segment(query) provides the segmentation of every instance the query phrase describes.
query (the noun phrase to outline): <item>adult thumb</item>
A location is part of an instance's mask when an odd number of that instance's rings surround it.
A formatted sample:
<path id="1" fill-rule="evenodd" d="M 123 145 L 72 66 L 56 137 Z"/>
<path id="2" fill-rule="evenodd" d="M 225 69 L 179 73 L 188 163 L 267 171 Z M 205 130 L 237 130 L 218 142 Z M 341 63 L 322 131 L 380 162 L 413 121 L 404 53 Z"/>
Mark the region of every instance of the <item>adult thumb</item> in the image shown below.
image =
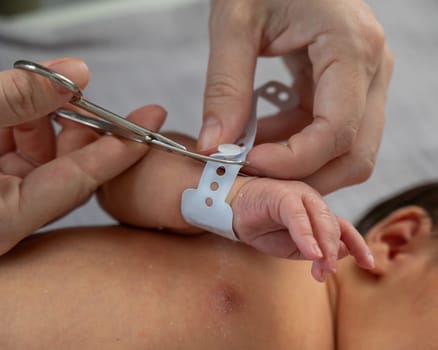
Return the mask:
<path id="1" fill-rule="evenodd" d="M 250 115 L 252 104 L 254 74 L 256 65 L 258 44 L 255 43 L 253 35 L 249 35 L 248 30 L 240 30 L 232 25 L 221 24 L 213 26 L 210 37 L 210 51 L 204 98 L 203 123 L 197 145 L 198 150 L 207 151 L 222 143 L 233 143 L 242 133 Z"/>
<path id="2" fill-rule="evenodd" d="M 72 96 L 72 93 L 47 78 L 31 72 L 19 69 L 10 69 L 0 73 L 0 127 L 5 127 L 19 124 L 39 118 L 48 114 L 68 102 Z M 72 58 L 62 58 L 54 60 L 43 62 L 42 65 L 52 70 L 65 76 L 71 80 L 82 89 L 87 85 L 89 77 L 88 69 L 85 63 L 78 59 Z"/>

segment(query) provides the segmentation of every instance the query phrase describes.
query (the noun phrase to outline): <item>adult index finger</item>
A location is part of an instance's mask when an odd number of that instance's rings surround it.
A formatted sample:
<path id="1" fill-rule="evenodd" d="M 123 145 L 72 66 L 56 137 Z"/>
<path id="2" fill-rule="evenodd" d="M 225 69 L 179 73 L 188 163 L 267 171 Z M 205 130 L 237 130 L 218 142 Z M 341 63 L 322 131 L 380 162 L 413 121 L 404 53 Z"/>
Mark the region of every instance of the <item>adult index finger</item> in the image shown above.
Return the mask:
<path id="1" fill-rule="evenodd" d="M 335 60 L 324 70 L 316 85 L 314 100 L 314 121 L 298 133 L 290 137 L 287 144 L 264 144 L 257 146 L 249 153 L 248 158 L 251 165 L 249 172 L 263 176 L 288 179 L 302 178 L 311 175 L 330 161 L 349 151 L 354 143 L 357 132 L 364 114 L 368 89 L 371 78 L 365 68 L 358 63 L 354 62 L 347 64 Z"/>

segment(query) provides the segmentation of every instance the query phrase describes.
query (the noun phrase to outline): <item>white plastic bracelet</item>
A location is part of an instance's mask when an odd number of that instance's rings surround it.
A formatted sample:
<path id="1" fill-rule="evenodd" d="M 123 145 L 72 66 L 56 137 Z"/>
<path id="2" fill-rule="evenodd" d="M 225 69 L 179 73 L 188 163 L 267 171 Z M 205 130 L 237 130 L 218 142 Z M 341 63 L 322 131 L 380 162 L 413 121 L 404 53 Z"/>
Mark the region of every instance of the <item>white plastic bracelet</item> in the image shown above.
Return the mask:
<path id="1" fill-rule="evenodd" d="M 238 174 L 241 167 L 240 165 L 221 164 L 210 160 L 206 165 L 200 179 L 197 189 L 188 189 L 183 192 L 181 206 L 182 217 L 190 224 L 199 227 L 232 240 L 239 240 L 232 227 L 233 217 L 232 208 L 226 201 L 229 192 Z M 296 102 L 294 99 L 289 87 L 277 82 L 269 82 L 255 91 L 253 101 L 251 116 L 243 134 L 236 142 L 236 144 L 226 144 L 218 146 L 218 152 L 210 156 L 220 159 L 245 160 L 248 153 L 252 147 L 255 139 L 257 124 L 257 108 L 258 98 L 262 97 L 281 109 L 292 108 Z"/>

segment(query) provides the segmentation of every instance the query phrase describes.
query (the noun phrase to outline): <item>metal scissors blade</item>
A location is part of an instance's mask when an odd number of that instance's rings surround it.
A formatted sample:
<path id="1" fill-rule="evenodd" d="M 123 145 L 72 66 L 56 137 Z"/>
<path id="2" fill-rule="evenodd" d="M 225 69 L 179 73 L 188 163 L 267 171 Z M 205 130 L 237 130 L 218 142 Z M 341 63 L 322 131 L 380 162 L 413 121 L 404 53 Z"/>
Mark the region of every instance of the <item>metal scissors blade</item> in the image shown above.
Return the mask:
<path id="1" fill-rule="evenodd" d="M 75 112 L 71 110 L 63 109 L 59 109 L 52 113 L 55 116 L 74 121 L 93 128 L 105 133 L 126 138 L 141 143 L 145 143 L 144 138 L 136 135 L 109 122 L 105 120 L 91 117 Z"/>
<path id="2" fill-rule="evenodd" d="M 212 160 L 224 164 L 236 164 L 244 166 L 248 163 L 244 161 L 236 161 L 225 159 L 214 158 L 186 150 L 178 148 L 169 144 L 162 144 L 162 141 L 155 139 L 148 141 L 141 137 L 117 126 L 105 120 L 91 117 L 69 110 L 63 109 L 59 109 L 52 113 L 56 116 L 71 120 L 104 132 L 104 133 L 126 138 L 136 142 L 153 144 L 166 149 L 167 151 L 174 152 L 187 156 L 191 158 L 205 162 Z"/>
<path id="3" fill-rule="evenodd" d="M 14 63 L 14 68 L 21 69 L 36 73 L 45 77 L 60 85 L 74 94 L 69 102 L 93 114 L 96 118 L 91 117 L 67 110 L 61 110 L 54 112 L 58 116 L 72 120 L 117 136 L 123 137 L 138 142 L 153 144 L 169 151 L 178 153 L 204 162 L 211 161 L 227 164 L 233 164 L 243 166 L 248 165 L 247 161 L 217 158 L 204 155 L 189 151 L 185 146 L 174 141 L 164 136 L 157 132 L 147 129 L 85 99 L 81 89 L 73 82 L 64 76 L 34 62 L 23 60 L 19 60 Z"/>

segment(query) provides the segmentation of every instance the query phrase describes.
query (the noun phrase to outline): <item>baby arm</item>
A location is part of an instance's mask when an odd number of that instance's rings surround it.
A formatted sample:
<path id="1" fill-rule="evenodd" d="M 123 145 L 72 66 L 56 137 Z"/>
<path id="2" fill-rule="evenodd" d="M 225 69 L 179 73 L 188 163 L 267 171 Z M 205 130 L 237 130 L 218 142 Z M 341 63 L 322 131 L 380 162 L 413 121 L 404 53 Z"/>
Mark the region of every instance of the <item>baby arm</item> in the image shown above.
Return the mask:
<path id="1" fill-rule="evenodd" d="M 317 192 L 303 182 L 278 180 L 238 176 L 227 198 L 233 210 L 233 229 L 241 241 L 269 255 L 285 258 L 313 260 L 312 274 L 318 280 L 322 281 L 336 269 L 336 261 L 349 253 L 353 255 L 360 266 L 367 268 L 373 268 L 372 258 L 364 241 L 352 225 L 334 215 Z M 174 232 L 189 233 L 199 233 L 203 231 L 191 226 L 184 221 L 180 211 L 181 196 L 184 189 L 197 187 L 204 165 L 191 159 L 163 151 L 152 147 L 146 157 L 126 172 L 102 186 L 98 195 L 100 203 L 107 212 L 122 223 L 149 228 L 164 228 Z M 168 134 L 171 138 L 189 147 L 194 146 L 194 140 L 179 134 Z"/>

